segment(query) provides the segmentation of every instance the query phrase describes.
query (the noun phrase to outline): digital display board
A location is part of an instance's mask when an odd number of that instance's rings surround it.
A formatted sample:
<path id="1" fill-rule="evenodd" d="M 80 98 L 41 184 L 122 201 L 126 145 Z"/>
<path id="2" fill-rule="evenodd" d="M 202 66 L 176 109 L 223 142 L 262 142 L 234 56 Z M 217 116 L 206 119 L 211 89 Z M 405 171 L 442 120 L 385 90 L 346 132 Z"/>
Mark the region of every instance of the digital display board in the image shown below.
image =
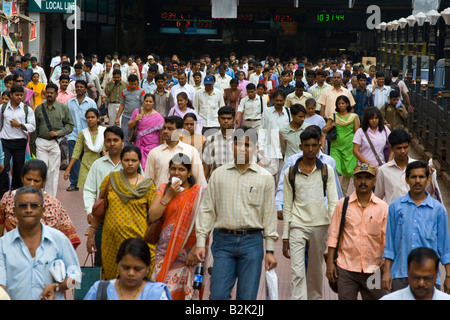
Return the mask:
<path id="1" fill-rule="evenodd" d="M 319 23 L 327 24 L 338 23 L 342 23 L 346 22 L 346 14 L 344 13 L 328 12 L 330 13 L 324 12 L 319 12 L 314 15 L 314 22 Z"/>

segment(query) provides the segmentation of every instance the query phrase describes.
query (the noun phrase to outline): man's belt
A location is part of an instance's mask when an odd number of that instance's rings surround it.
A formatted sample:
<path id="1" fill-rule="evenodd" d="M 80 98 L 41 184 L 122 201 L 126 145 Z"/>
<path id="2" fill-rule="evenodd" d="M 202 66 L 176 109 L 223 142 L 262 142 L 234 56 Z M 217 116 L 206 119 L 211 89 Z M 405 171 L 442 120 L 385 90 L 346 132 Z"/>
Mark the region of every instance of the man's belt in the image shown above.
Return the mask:
<path id="1" fill-rule="evenodd" d="M 263 231 L 263 229 L 255 228 L 251 228 L 247 229 L 237 229 L 233 230 L 229 229 L 218 229 L 218 231 L 223 233 L 235 235 L 233 236 L 240 236 L 250 234 L 258 233 Z"/>

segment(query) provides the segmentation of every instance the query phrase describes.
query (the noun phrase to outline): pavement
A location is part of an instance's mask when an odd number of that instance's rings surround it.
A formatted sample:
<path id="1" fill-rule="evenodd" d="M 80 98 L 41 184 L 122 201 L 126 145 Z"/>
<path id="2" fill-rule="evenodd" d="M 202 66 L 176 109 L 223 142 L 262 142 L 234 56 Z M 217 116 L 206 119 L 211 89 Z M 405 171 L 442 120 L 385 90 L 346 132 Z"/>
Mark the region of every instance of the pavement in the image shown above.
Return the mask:
<path id="1" fill-rule="evenodd" d="M 57 197 L 67 211 L 73 222 L 79 236 L 82 242 L 77 248 L 77 252 L 80 264 L 83 265 L 87 257 L 86 244 L 87 237 L 85 235 L 88 225 L 82 199 L 82 188 L 78 191 L 67 192 L 66 189 L 69 185 L 69 181 L 65 181 L 63 178 L 64 171 L 61 171 L 59 180 Z M 278 281 L 278 294 L 279 300 L 289 300 L 291 295 L 291 276 L 290 261 L 282 255 L 282 242 L 280 238 L 275 245 L 275 254 L 278 264 L 276 270 Z M 325 262 L 323 265 L 324 274 L 323 289 L 323 300 L 337 300 L 337 295 L 329 288 L 327 280 L 325 276 Z M 257 300 L 266 300 L 265 272 L 262 269 L 260 287 Z M 443 184 L 440 184 L 443 195 L 444 203 L 449 213 L 450 205 L 450 191 L 442 187 Z M 424 160 L 411 147 L 410 155 L 412 158 Z M 281 238 L 283 226 L 283 221 L 278 220 L 278 232 Z M 204 296 L 207 300 L 209 296 L 209 288 L 206 283 Z M 351 194 L 354 189 L 351 181 L 348 194 Z M 69 291 L 66 299 L 72 299 L 72 295 Z M 231 297 L 234 298 L 234 290 Z"/>

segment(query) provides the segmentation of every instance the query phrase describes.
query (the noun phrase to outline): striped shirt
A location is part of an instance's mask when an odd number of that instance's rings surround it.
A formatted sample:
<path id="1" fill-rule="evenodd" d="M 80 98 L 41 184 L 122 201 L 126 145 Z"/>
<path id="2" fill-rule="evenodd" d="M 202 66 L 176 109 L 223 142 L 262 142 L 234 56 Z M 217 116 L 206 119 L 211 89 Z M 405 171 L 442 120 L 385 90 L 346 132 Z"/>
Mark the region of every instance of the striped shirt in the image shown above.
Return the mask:
<path id="1" fill-rule="evenodd" d="M 233 140 L 233 129 L 229 129 L 228 138 L 223 135 L 222 130 L 219 130 L 214 134 L 207 137 L 202 149 L 202 160 L 204 164 L 211 165 L 211 173 L 220 166 L 234 161 Z"/>
<path id="2" fill-rule="evenodd" d="M 212 175 L 199 208 L 199 210 L 196 220 L 196 225 L 197 247 L 205 247 L 206 240 L 212 230 L 219 228 L 234 230 L 240 229 L 255 228 L 263 229 L 263 235 L 265 239 L 265 250 L 274 251 L 274 243 L 278 239 L 277 226 L 277 214 L 275 204 L 275 186 L 273 176 L 263 168 L 253 162 L 244 172 L 240 172 L 233 162 L 222 166 L 214 171 Z"/>
<path id="3" fill-rule="evenodd" d="M 391 91 L 391 88 L 388 86 L 383 86 L 382 90 L 378 87 L 375 88 L 373 92 L 374 106 L 375 106 L 379 109 L 381 109 L 384 104 L 389 101 L 389 95 Z"/>
<path id="4" fill-rule="evenodd" d="M 316 110 L 320 110 L 321 107 L 318 101 L 321 95 L 324 90 L 331 87 L 332 86 L 325 82 L 324 82 L 322 87 L 320 87 L 317 83 L 312 86 L 308 89 L 308 93 L 312 95 L 312 96 L 316 101 Z"/>

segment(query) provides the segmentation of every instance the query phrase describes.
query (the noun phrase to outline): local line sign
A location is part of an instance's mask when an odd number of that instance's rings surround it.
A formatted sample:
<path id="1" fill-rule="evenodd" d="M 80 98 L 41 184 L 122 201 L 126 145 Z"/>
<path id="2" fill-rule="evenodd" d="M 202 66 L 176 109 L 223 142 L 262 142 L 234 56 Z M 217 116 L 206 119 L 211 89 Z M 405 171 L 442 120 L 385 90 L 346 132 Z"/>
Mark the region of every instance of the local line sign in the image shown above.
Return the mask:
<path id="1" fill-rule="evenodd" d="M 58 0 L 54 1 L 50 0 L 29 0 L 29 12 L 35 12 L 58 13 L 68 13 L 74 11 L 75 4 L 74 0 Z"/>

